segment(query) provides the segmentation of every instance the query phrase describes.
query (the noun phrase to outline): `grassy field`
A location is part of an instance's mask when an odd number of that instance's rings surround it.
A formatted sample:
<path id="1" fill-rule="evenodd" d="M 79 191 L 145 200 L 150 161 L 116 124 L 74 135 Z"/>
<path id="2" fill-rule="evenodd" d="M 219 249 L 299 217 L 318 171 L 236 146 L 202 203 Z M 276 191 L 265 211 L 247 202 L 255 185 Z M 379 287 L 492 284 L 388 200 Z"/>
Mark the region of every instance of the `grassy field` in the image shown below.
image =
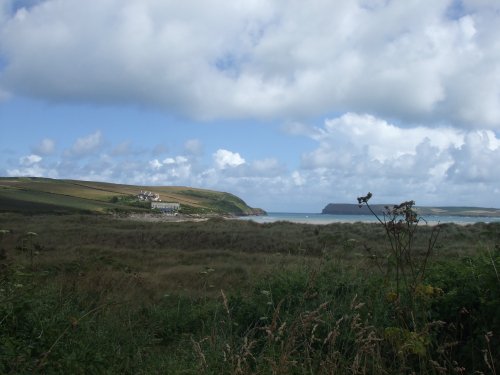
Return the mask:
<path id="1" fill-rule="evenodd" d="M 60 180 L 44 178 L 12 178 L 0 177 L 0 212 L 20 212 L 33 214 L 50 213 L 78 213 L 149 212 L 149 205 L 138 202 L 134 197 L 142 190 L 151 191 L 160 194 L 161 201 L 181 203 L 181 211 L 188 213 L 242 215 L 262 213 L 259 209 L 253 209 L 238 197 L 228 193 L 184 187 L 146 186 L 123 185 L 99 182 L 72 180 Z"/>
<path id="2" fill-rule="evenodd" d="M 249 221 L 212 219 L 205 222 L 149 223 L 100 215 L 24 215 L 3 213 L 0 217 L 2 259 L 0 294 L 0 373 L 47 373 L 290 374 L 387 374 L 496 373 L 500 365 L 500 277 L 500 224 L 442 225 L 436 243 L 429 242 L 437 233 L 436 227 L 419 225 L 410 241 L 412 262 L 394 256 L 386 231 L 380 224 L 357 223 L 353 224 L 310 225 L 282 222 L 259 224 Z M 426 272 L 414 279 L 410 277 L 410 266 Z M 393 232 L 401 237 L 406 232 Z"/>

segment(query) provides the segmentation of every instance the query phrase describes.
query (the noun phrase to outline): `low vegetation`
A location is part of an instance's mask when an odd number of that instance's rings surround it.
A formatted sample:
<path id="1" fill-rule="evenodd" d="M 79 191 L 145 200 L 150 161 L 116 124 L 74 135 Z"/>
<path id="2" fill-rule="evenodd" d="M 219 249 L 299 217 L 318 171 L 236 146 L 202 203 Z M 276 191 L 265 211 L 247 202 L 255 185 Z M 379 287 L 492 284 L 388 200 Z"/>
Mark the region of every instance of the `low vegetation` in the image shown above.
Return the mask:
<path id="1" fill-rule="evenodd" d="M 496 374 L 500 365 L 500 223 L 487 224 L 426 226 L 413 212 L 413 202 L 405 202 L 400 206 L 388 208 L 380 223 L 310 225 L 282 222 L 259 224 L 249 221 L 213 219 L 204 222 L 148 223 L 99 215 L 36 215 L 0 214 L 0 373 L 38 373 L 299 374 Z M 369 205 L 368 196 L 360 198 L 360 204 Z"/>

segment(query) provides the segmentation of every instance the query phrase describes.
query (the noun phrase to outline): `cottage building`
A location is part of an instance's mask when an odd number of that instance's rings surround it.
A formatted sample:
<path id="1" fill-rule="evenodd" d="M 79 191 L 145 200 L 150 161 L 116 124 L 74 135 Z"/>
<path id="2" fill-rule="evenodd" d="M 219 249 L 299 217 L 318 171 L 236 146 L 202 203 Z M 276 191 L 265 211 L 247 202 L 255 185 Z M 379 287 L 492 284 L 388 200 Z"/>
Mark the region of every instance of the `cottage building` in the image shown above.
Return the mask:
<path id="1" fill-rule="evenodd" d="M 180 208 L 180 204 L 178 203 L 160 202 L 156 202 L 152 201 L 151 204 L 151 209 L 155 209 L 159 210 L 164 213 L 171 214 L 173 214 L 177 212 Z"/>
<path id="2" fill-rule="evenodd" d="M 161 201 L 160 196 L 159 194 L 151 192 L 152 191 L 144 191 L 140 190 L 142 191 L 137 195 L 137 198 L 141 201 L 153 201 L 157 202 Z"/>

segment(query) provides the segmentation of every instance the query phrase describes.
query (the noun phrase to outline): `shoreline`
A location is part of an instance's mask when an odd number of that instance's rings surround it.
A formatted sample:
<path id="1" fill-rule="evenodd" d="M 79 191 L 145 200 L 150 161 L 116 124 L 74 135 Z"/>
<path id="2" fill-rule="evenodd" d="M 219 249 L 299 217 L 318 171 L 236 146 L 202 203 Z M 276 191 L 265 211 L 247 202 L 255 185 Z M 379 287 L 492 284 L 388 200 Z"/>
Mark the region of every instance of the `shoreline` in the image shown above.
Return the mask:
<path id="1" fill-rule="evenodd" d="M 380 224 L 376 219 L 362 220 L 358 217 L 350 219 L 345 217 L 336 219 L 328 218 L 320 219 L 316 218 L 312 219 L 306 215 L 304 218 L 290 217 L 292 218 L 277 217 L 272 215 L 266 216 L 236 216 L 214 215 L 187 215 L 181 214 L 173 215 L 142 213 L 134 213 L 124 216 L 117 216 L 116 218 L 122 220 L 132 220 L 144 222 L 158 222 L 169 223 L 192 222 L 204 222 L 213 219 L 248 221 L 252 221 L 259 224 L 267 224 L 279 222 L 286 222 L 304 225 L 319 225 L 342 224 L 355 224 L 359 223 L 366 224 Z M 477 222 L 457 221 L 446 221 L 442 222 L 434 218 L 431 220 L 421 221 L 419 225 L 424 226 L 434 226 L 448 224 L 453 224 L 461 226 L 473 225 Z M 478 222 L 488 223 L 489 222 L 479 221 Z"/>
<path id="2" fill-rule="evenodd" d="M 146 222 L 201 222 L 206 221 L 216 216 L 196 216 L 179 214 L 175 215 L 158 214 L 144 213 L 136 214 L 138 213 L 133 213 L 122 217 L 118 217 L 119 219 L 130 220 L 134 220 Z"/>
<path id="3" fill-rule="evenodd" d="M 252 220 L 257 223 L 269 223 L 283 221 L 302 224 L 321 225 L 336 224 L 334 223 L 345 224 L 345 223 L 352 224 L 356 223 L 375 224 L 379 224 L 379 221 L 372 215 L 330 215 L 310 213 L 282 213 L 276 212 L 274 213 L 269 213 L 268 216 L 260 217 L 251 216 L 243 217 L 239 217 L 240 220 Z M 453 216 L 444 216 L 430 215 L 428 216 L 422 216 L 420 222 L 420 226 L 432 226 L 448 224 L 454 224 L 462 226 L 468 225 L 472 225 L 476 223 L 500 223 L 500 218 L 492 217 L 475 217 Z M 385 218 L 381 217 L 382 221 Z"/>

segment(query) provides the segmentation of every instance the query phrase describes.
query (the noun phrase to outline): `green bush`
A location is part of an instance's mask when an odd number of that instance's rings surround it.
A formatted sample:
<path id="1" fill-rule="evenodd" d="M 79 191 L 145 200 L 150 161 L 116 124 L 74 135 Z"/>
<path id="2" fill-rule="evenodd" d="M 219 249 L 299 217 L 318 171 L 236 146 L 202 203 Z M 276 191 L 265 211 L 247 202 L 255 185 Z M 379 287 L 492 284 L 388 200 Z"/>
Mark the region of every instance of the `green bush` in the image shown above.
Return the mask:
<path id="1" fill-rule="evenodd" d="M 443 290 L 443 294 L 432 306 L 433 318 L 448 322 L 448 335 L 457 342 L 455 354 L 464 363 L 475 366 L 476 370 L 491 371 L 484 359 L 491 357 L 491 368 L 500 367 L 500 280 L 498 271 L 500 267 L 500 250 L 497 246 L 494 251 L 485 251 L 476 256 L 436 263 L 431 269 L 429 276 L 429 282 Z"/>

